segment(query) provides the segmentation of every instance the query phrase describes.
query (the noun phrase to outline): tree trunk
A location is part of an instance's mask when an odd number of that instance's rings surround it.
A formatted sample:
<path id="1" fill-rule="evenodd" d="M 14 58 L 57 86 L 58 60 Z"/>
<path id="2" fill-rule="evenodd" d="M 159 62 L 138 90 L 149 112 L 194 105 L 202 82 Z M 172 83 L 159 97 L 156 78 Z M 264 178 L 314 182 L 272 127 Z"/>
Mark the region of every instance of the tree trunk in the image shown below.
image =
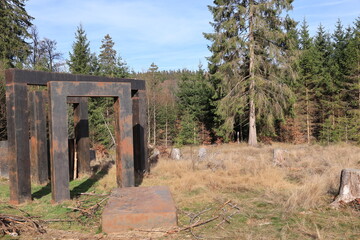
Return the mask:
<path id="1" fill-rule="evenodd" d="M 151 122 L 150 105 L 150 91 L 148 91 L 147 94 L 147 123 L 148 129 L 147 127 L 148 134 L 147 139 L 147 143 L 150 144 L 151 140 Z"/>
<path id="2" fill-rule="evenodd" d="M 356 199 L 360 199 L 360 170 L 356 169 L 343 169 L 341 172 L 341 178 L 340 183 L 339 194 L 331 205 L 333 207 L 337 207 L 341 204 L 343 203 L 347 203 L 351 202 Z"/>
<path id="3" fill-rule="evenodd" d="M 155 99 L 154 99 L 153 114 L 153 145 L 156 146 L 156 110 L 155 103 Z"/>
<path id="4" fill-rule="evenodd" d="M 166 106 L 166 115 L 165 130 L 165 146 L 167 149 L 168 145 L 168 119 L 167 104 Z"/>
<path id="5" fill-rule="evenodd" d="M 310 119 L 309 114 L 310 116 L 309 109 L 309 97 L 308 88 L 306 88 L 306 116 L 307 132 L 307 143 L 310 144 L 310 135 L 311 133 L 310 128 L 311 130 L 310 125 Z"/>
<path id="6" fill-rule="evenodd" d="M 249 135 L 248 144 L 251 146 L 257 146 L 256 120 L 256 113 L 254 100 L 255 96 L 255 81 L 254 62 L 255 58 L 254 49 L 254 40 L 253 27 L 254 21 L 253 17 L 254 14 L 253 1 L 250 1 L 249 16 L 249 40 L 250 48 L 249 46 L 250 53 L 249 51 L 250 57 L 249 55 L 250 60 L 249 67 L 250 78 L 249 95 L 249 108 L 250 106 L 249 113 Z"/>

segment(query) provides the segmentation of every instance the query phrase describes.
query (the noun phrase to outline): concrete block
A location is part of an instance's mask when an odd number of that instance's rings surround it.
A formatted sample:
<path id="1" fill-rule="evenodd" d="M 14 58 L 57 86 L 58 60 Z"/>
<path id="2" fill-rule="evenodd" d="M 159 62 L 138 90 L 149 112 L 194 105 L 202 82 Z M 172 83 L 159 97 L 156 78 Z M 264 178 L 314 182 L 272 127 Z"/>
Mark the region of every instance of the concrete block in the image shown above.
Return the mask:
<path id="1" fill-rule="evenodd" d="M 169 188 L 165 186 L 155 186 L 153 187 L 140 187 L 118 188 L 114 189 L 104 210 L 102 216 L 102 230 L 107 233 L 113 233 L 120 232 L 124 230 L 135 229 L 169 228 L 177 226 L 177 221 L 176 208 L 172 197 Z"/>

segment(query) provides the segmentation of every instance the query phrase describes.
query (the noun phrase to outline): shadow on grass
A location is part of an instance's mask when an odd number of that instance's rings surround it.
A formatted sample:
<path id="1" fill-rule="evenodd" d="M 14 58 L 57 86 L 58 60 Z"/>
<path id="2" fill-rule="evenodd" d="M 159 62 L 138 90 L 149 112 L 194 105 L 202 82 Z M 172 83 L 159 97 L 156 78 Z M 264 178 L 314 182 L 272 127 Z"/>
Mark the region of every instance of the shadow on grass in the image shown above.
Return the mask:
<path id="1" fill-rule="evenodd" d="M 107 174 L 108 174 L 109 170 L 114 163 L 114 161 L 111 161 L 107 162 L 103 165 L 97 166 L 93 168 L 93 172 L 96 172 L 82 183 L 70 190 L 70 197 L 73 198 L 77 196 L 81 193 L 87 192 L 93 185 L 101 179 Z M 51 193 L 51 183 L 49 182 L 48 184 L 32 194 L 32 198 L 35 199 L 39 199 L 46 196 Z"/>
<path id="2" fill-rule="evenodd" d="M 39 199 L 51 193 L 51 183 L 49 182 L 48 184 L 43 187 L 39 190 L 33 193 L 32 196 L 33 199 Z"/>
<path id="3" fill-rule="evenodd" d="M 96 173 L 77 186 L 73 188 L 70 192 L 70 197 L 73 198 L 77 196 L 81 193 L 87 192 L 92 186 L 106 175 L 109 171 L 112 166 L 115 162 L 113 161 L 108 161 L 110 162 L 106 162 L 104 165 L 98 166 L 93 169 Z"/>

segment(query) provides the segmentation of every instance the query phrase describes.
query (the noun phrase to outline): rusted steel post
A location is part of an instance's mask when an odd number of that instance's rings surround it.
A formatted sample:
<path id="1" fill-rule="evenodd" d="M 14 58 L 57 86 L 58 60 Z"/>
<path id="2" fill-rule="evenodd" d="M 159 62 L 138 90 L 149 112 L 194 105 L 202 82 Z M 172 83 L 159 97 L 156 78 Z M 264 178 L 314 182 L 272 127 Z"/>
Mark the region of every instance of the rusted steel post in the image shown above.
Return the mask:
<path id="1" fill-rule="evenodd" d="M 132 111 L 131 92 L 129 88 L 129 91 L 124 91 L 122 95 L 117 98 L 114 104 L 115 112 L 115 127 L 116 149 L 116 169 L 117 183 L 118 187 L 130 187 L 134 186 L 135 182 L 134 171 L 134 160 L 133 137 L 133 128 Z"/>
<path id="2" fill-rule="evenodd" d="M 29 97 L 29 106 L 30 140 L 30 152 L 31 174 L 31 178 L 32 182 L 39 184 L 43 184 L 48 182 L 49 178 L 48 163 L 48 148 L 46 126 L 45 96 L 45 92 L 39 91 L 31 91 L 28 93 Z"/>
<path id="3" fill-rule="evenodd" d="M 52 200 L 55 202 L 59 202 L 70 199 L 69 182 L 69 170 L 68 147 L 68 135 L 67 120 L 68 122 L 66 97 L 57 94 L 63 90 L 60 88 L 53 89 L 51 85 L 52 84 L 48 84 L 49 100 L 49 104 L 50 146 L 51 180 Z"/>
<path id="4" fill-rule="evenodd" d="M 79 176 L 87 175 L 91 174 L 90 163 L 90 143 L 89 134 L 88 111 L 88 99 L 84 97 L 79 97 L 78 103 L 74 105 L 74 123 L 75 131 L 76 147 L 78 166 L 78 172 Z"/>
<path id="5" fill-rule="evenodd" d="M 146 140 L 146 132 L 147 134 L 146 127 L 147 122 L 146 119 L 146 94 L 144 90 L 140 90 L 134 91 L 133 89 L 132 93 L 133 115 L 133 135 L 134 141 L 133 139 L 134 151 L 134 166 L 136 171 L 142 173 L 149 170 L 148 165 L 147 151 Z"/>
<path id="6" fill-rule="evenodd" d="M 31 200 L 30 162 L 29 149 L 29 133 L 28 114 L 27 105 L 28 107 L 27 87 L 27 83 L 16 83 L 14 80 L 15 76 L 14 72 L 6 72 L 6 86 L 7 120 L 8 142 L 9 171 L 10 189 L 10 202 L 13 204 L 20 204 Z"/>

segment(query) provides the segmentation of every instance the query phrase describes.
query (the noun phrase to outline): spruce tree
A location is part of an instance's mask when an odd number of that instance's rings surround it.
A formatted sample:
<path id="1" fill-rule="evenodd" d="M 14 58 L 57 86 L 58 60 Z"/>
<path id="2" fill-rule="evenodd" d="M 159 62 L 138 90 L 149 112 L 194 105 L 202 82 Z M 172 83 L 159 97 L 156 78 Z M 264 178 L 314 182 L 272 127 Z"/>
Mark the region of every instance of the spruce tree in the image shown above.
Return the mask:
<path id="1" fill-rule="evenodd" d="M 260 120 L 264 126 L 263 131 L 274 132 L 274 123 L 276 118 L 281 118 L 288 102 L 291 92 L 279 76 L 286 66 L 286 52 L 283 45 L 286 34 L 284 30 L 286 19 L 281 17 L 283 10 L 290 10 L 292 0 L 270 0 L 264 1 L 250 0 L 246 1 L 236 0 L 225 1 L 214 0 L 215 6 L 208 6 L 214 17 L 213 26 L 215 33 L 205 34 L 206 38 L 213 42 L 209 48 L 213 55 L 209 59 L 211 68 L 220 73 L 223 87 L 226 95 L 219 107 L 224 115 L 231 116 L 229 121 L 233 123 L 236 116 L 246 109 L 248 116 L 249 134 L 248 143 L 252 146 L 257 146 L 257 128 L 256 121 Z"/>
<path id="2" fill-rule="evenodd" d="M 213 125 L 213 110 L 212 97 L 214 92 L 206 76 L 204 71 L 200 65 L 198 70 L 195 72 L 184 72 L 181 79 L 178 84 L 178 89 L 176 93 L 178 105 L 179 105 L 179 115 L 181 116 L 185 115 L 185 113 L 191 116 L 191 118 L 184 118 L 188 121 L 190 119 L 196 123 L 195 133 L 196 138 L 200 131 L 209 133 L 212 129 Z M 186 140 L 184 139 L 186 135 L 182 135 L 181 139 Z M 192 135 L 189 141 L 193 141 L 193 137 Z M 203 141 L 210 140 L 208 139 L 201 139 Z M 211 136 L 206 136 L 208 138 Z"/>
<path id="3" fill-rule="evenodd" d="M 115 43 L 113 41 L 110 35 L 108 34 L 107 34 L 102 41 L 102 44 L 100 48 L 101 50 L 98 58 L 99 66 L 99 74 L 103 76 L 114 77 L 118 77 L 123 78 L 128 76 L 129 74 L 129 70 L 125 61 L 124 62 L 120 56 L 121 55 L 117 55 L 117 51 L 114 48 Z"/>
<path id="4" fill-rule="evenodd" d="M 312 39 L 309 34 L 308 27 L 305 18 L 301 26 L 299 44 L 300 49 L 299 64 L 299 71 L 298 82 L 296 91 L 297 97 L 297 102 L 296 107 L 297 113 L 304 124 L 305 128 L 307 143 L 310 143 L 313 133 L 314 124 L 316 117 L 316 106 L 315 98 L 317 85 L 315 81 L 315 77 L 317 73 L 318 69 L 318 60 L 317 53 L 314 46 Z"/>
<path id="5" fill-rule="evenodd" d="M 87 37 L 84 30 L 82 25 L 80 24 L 77 29 L 77 33 L 76 31 L 75 36 L 76 41 L 73 44 L 72 49 L 72 53 L 70 52 L 69 54 L 70 58 L 68 62 L 67 63 L 69 67 L 70 72 L 74 74 L 90 74 L 91 72 L 91 55 L 89 45 L 89 41 L 87 41 Z"/>
<path id="6" fill-rule="evenodd" d="M 32 22 L 33 18 L 26 13 L 25 4 L 25 0 L 2 0 L 0 3 L 0 60 L 5 62 L 6 67 L 13 67 L 17 65 L 22 63 L 30 53 L 30 47 L 26 40 L 30 35 L 27 29 L 32 26 L 31 20 Z"/>
<path id="7" fill-rule="evenodd" d="M 346 140 L 351 140 L 360 143 L 360 16 L 355 22 L 353 27 L 350 31 L 350 36 L 348 40 L 348 44 L 346 46 L 344 59 L 345 61 L 345 74 L 344 78 L 345 84 L 345 89 L 344 100 L 347 104 L 346 114 L 347 118 L 346 133 Z"/>

